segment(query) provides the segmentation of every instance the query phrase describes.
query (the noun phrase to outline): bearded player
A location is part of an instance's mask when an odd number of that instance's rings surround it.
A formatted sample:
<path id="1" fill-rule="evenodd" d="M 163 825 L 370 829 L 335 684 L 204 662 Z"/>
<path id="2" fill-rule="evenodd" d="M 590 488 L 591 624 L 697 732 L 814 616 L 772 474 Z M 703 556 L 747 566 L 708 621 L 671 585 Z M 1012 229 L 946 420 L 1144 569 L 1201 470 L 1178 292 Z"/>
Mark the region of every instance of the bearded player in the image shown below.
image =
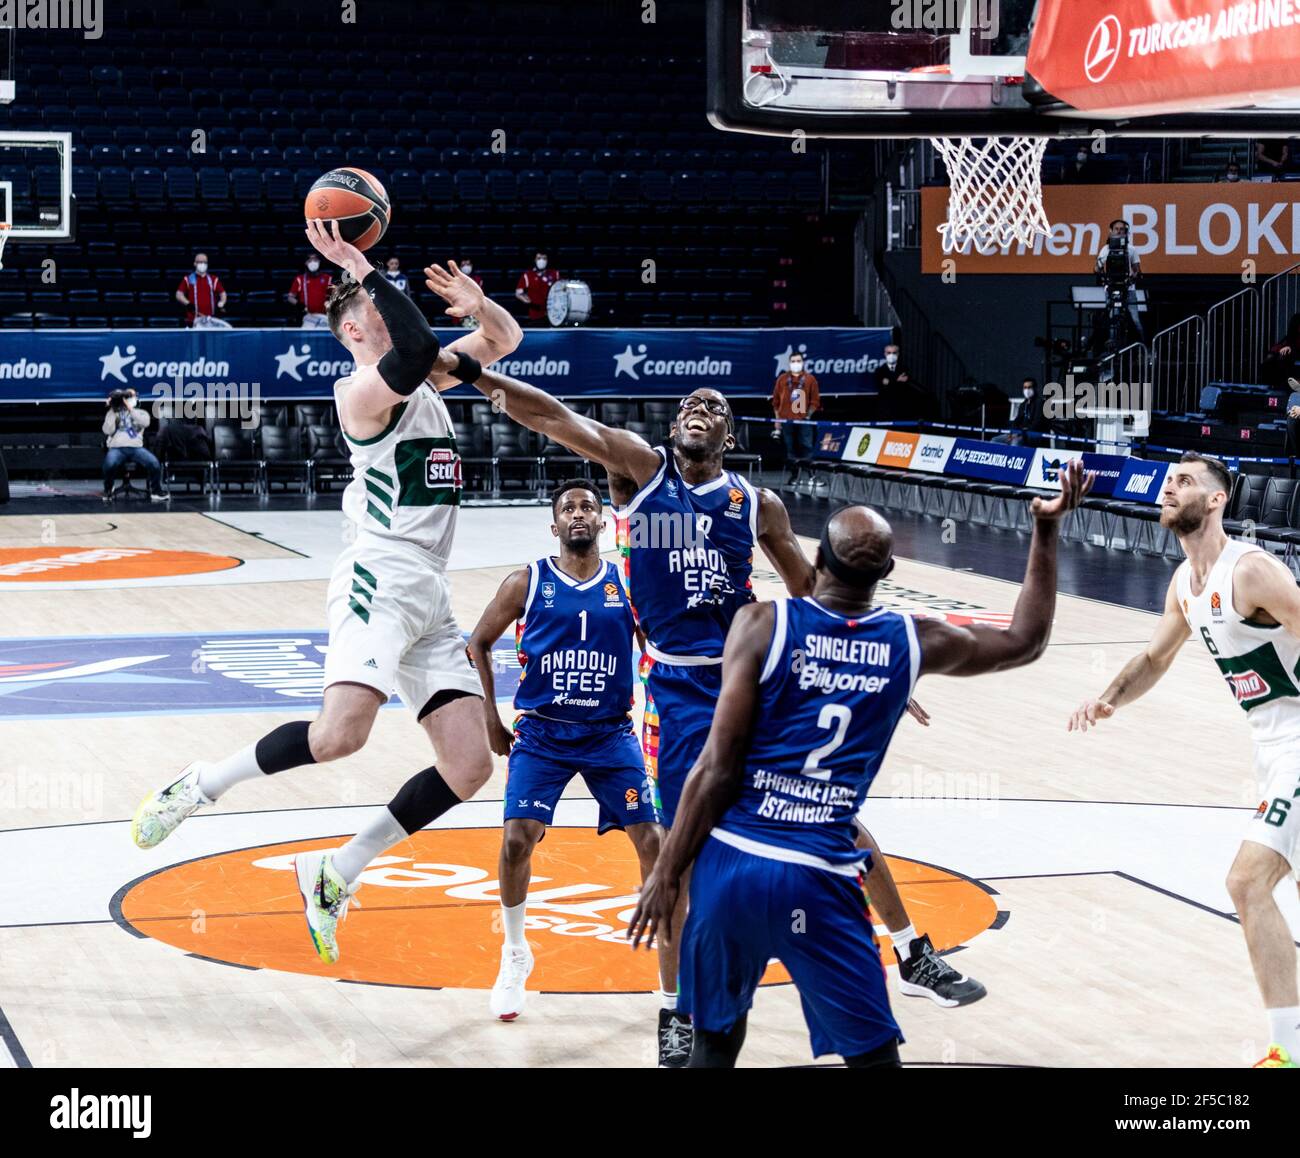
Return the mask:
<path id="1" fill-rule="evenodd" d="M 444 287 L 452 316 L 476 315 L 482 327 L 442 350 L 419 309 L 329 223 L 309 219 L 307 236 L 316 249 L 352 276 L 332 290 L 326 309 L 331 330 L 353 356 L 356 370 L 333 387 L 340 425 L 350 446 L 354 477 L 344 495 L 343 508 L 354 535 L 334 566 L 327 598 L 329 633 L 322 708 L 315 720 L 285 723 L 251 745 L 217 762 L 194 761 L 175 781 L 143 800 L 132 822 L 132 837 L 142 849 L 158 845 L 198 808 L 210 805 L 240 782 L 349 756 L 365 745 L 379 709 L 396 689 L 434 746 L 438 762 L 411 777 L 392 800 L 340 849 L 299 854 L 294 862 L 311 938 L 322 961 L 338 961 L 337 929 L 369 861 L 476 793 L 492 772 L 477 675 L 469 663 L 451 607 L 446 565 L 453 541 L 461 487 L 460 459 L 448 410 L 437 391 L 456 385 L 456 375 L 513 352 L 523 335 L 514 320 L 463 275 L 449 276 Z"/>
<path id="2" fill-rule="evenodd" d="M 812 593 L 815 571 L 797 542 L 781 499 L 724 467 L 724 456 L 735 447 L 734 418 L 728 400 L 715 389 L 699 388 L 682 398 L 666 444 L 653 448 L 637 435 L 576 413 L 540 389 L 500 374 L 485 372 L 474 384 L 511 418 L 607 469 L 612 502 L 619 506 L 627 552 L 628 586 L 650 659 L 644 745 L 648 767 L 657 784 L 662 824 L 670 828 L 686 777 L 704 747 L 719 692 L 724 639 L 737 612 L 755 599 L 750 580 L 755 542 L 761 545 L 792 596 Z M 944 1006 L 966 1004 L 984 995 L 983 987 L 953 970 L 933 950 L 928 939 L 915 936 L 883 857 L 876 856 L 866 885 L 888 910 L 900 960 L 908 964 L 908 992 L 926 992 Z M 676 1010 L 676 990 L 661 993 L 660 1064 L 684 1067 L 690 1051 L 690 1020 Z M 440 277 L 427 284 L 440 293 Z M 869 838 L 864 829 L 859 836 L 865 849 Z"/>
<path id="3" fill-rule="evenodd" d="M 1229 539 L 1222 524 L 1231 491 L 1231 476 L 1217 459 L 1189 452 L 1170 470 L 1163 488 L 1160 523 L 1175 534 L 1186 555 L 1168 587 L 1163 614 L 1146 649 L 1129 662 L 1098 698 L 1085 701 L 1072 715 L 1067 730 L 1086 731 L 1150 690 L 1165 673 L 1189 636 L 1198 635 L 1246 714 L 1254 743 L 1254 769 L 1263 799 L 1248 826 L 1227 879 L 1267 1014 L 1271 1044 L 1256 1068 L 1296 1068 L 1300 1053 L 1300 1002 L 1295 944 L 1273 892 L 1283 878 L 1300 876 L 1300 590 L 1287 568 L 1256 544 Z"/>

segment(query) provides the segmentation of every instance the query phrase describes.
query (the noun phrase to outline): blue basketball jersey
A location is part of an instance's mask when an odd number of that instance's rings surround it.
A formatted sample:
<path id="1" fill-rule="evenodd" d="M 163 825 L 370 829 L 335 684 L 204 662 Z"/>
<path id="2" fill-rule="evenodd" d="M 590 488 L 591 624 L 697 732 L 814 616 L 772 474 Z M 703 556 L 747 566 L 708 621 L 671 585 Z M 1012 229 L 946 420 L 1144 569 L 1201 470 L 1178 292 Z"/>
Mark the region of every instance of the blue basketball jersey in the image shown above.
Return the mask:
<path id="1" fill-rule="evenodd" d="M 920 651 L 912 618 L 881 609 L 855 620 L 832 613 L 810 597 L 776 601 L 775 625 L 760 680 L 760 699 L 740 797 L 723 816 L 713 835 L 746 851 L 804 863 L 824 862 L 823 867 L 851 866 L 865 855 L 854 847 L 854 819 L 886 754 L 890 740 L 906 706 L 919 671 Z"/>
<path id="2" fill-rule="evenodd" d="M 580 723 L 627 719 L 633 698 L 633 613 L 616 566 L 607 561 L 593 578 L 579 583 L 548 558 L 529 564 L 530 579 L 523 620 L 516 625 L 516 646 L 522 671 L 514 702 L 516 710 L 551 720 Z"/>
<path id="3" fill-rule="evenodd" d="M 727 632 L 739 608 L 755 599 L 750 585 L 758 519 L 758 496 L 751 484 L 735 472 L 725 471 L 717 478 L 694 488 L 683 482 L 670 449 L 655 447 L 663 462 L 658 474 L 620 512 L 627 559 L 628 588 L 652 658 L 672 662 L 673 657 L 721 657 Z"/>

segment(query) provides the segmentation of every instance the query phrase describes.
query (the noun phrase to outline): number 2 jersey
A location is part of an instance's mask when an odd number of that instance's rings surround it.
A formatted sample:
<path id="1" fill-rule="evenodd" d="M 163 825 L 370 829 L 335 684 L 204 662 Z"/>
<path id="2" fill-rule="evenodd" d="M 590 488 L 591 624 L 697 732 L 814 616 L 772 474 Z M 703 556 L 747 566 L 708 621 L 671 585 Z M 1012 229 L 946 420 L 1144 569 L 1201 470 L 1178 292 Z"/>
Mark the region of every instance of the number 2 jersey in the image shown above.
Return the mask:
<path id="1" fill-rule="evenodd" d="M 526 715 L 563 723 L 591 725 L 627 722 L 633 699 L 633 614 L 616 566 L 606 560 L 594 577 L 581 582 L 564 573 L 549 557 L 529 564 L 529 586 L 522 619 L 516 628 L 516 646 L 522 672 L 514 702 L 516 710 Z"/>
<path id="2" fill-rule="evenodd" d="M 776 600 L 773 632 L 760 677 L 759 700 L 740 795 L 711 833 L 716 839 L 756 855 L 853 874 L 866 855 L 855 847 L 854 820 L 883 761 L 896 726 L 905 711 L 920 668 L 920 650 L 912 617 L 881 609 L 854 620 L 828 610 L 810 597 Z"/>

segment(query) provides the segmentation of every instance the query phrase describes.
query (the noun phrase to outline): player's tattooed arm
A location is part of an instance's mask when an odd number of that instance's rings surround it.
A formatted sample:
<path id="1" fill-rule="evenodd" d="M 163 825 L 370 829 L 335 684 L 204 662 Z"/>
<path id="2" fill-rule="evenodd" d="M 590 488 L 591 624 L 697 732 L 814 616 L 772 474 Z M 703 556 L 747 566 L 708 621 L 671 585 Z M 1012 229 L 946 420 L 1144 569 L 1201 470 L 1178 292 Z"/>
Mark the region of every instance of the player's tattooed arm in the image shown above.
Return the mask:
<path id="1" fill-rule="evenodd" d="M 508 756 L 514 737 L 502 722 L 496 702 L 492 647 L 507 628 L 523 616 L 530 575 L 526 567 L 511 573 L 501 585 L 493 599 L 484 611 L 470 636 L 467 649 L 484 691 L 484 709 L 490 747 L 496 755 Z"/>
<path id="2" fill-rule="evenodd" d="M 1139 698 L 1152 688 L 1171 666 L 1179 651 L 1191 634 L 1188 622 L 1178 604 L 1176 580 L 1170 580 L 1162 615 L 1148 645 L 1124 666 L 1099 697 L 1084 701 L 1071 715 L 1066 731 L 1085 731 L 1113 715 L 1118 708 Z"/>
<path id="3" fill-rule="evenodd" d="M 1095 476 L 1084 473 L 1081 460 L 1073 460 L 1061 473 L 1061 494 L 1050 500 L 1034 499 L 1031 507 L 1033 530 L 1026 573 L 1009 627 L 1004 630 L 985 626 L 955 627 L 941 620 L 917 620 L 916 628 L 921 651 L 921 673 L 972 676 L 1029 664 L 1041 656 L 1048 643 L 1055 609 L 1057 576 L 1057 532 L 1059 519 L 1077 506 L 1090 489 Z"/>
<path id="4" fill-rule="evenodd" d="M 492 401 L 495 408 L 526 428 L 546 436 L 578 455 L 603 466 L 610 475 L 631 478 L 639 490 L 657 474 L 662 464 L 660 456 L 639 436 L 627 430 L 611 427 L 575 412 L 544 391 L 521 381 L 486 369 L 473 385 Z"/>
<path id="5" fill-rule="evenodd" d="M 791 596 L 798 597 L 811 594 L 815 581 L 814 568 L 805 555 L 791 527 L 788 512 L 780 498 L 769 489 L 759 489 L 758 494 L 759 503 L 758 522 L 758 537 L 765 553 L 780 576 Z"/>
<path id="6" fill-rule="evenodd" d="M 759 698 L 759 679 L 773 629 L 775 604 L 766 602 L 744 606 L 734 620 L 725 644 L 722 683 L 708 739 L 700 756 L 688 775 L 674 822 L 653 869 L 642 888 L 638 905 L 628 929 L 634 948 L 644 938 L 650 948 L 657 936 L 671 945 L 677 937 L 672 922 L 684 877 L 717 822 L 737 797 L 743 782 L 745 756 Z"/>

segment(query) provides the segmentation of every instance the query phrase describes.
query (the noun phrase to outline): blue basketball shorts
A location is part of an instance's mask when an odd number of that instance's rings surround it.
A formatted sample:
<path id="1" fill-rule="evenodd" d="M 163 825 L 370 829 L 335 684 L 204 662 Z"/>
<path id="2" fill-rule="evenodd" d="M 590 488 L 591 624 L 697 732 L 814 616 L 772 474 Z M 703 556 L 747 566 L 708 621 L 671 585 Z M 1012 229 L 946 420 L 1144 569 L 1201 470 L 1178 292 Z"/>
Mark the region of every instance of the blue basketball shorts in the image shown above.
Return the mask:
<path id="1" fill-rule="evenodd" d="M 710 837 L 696 860 L 690 884 L 690 909 L 681 940 L 679 1008 L 691 1013 L 696 1028 L 725 1033 L 751 1008 L 755 992 L 771 959 L 780 960 L 798 989 L 814 1055 L 858 1056 L 903 1038 L 890 1007 L 884 973 L 859 879 L 823 869 L 753 855 Z"/>

